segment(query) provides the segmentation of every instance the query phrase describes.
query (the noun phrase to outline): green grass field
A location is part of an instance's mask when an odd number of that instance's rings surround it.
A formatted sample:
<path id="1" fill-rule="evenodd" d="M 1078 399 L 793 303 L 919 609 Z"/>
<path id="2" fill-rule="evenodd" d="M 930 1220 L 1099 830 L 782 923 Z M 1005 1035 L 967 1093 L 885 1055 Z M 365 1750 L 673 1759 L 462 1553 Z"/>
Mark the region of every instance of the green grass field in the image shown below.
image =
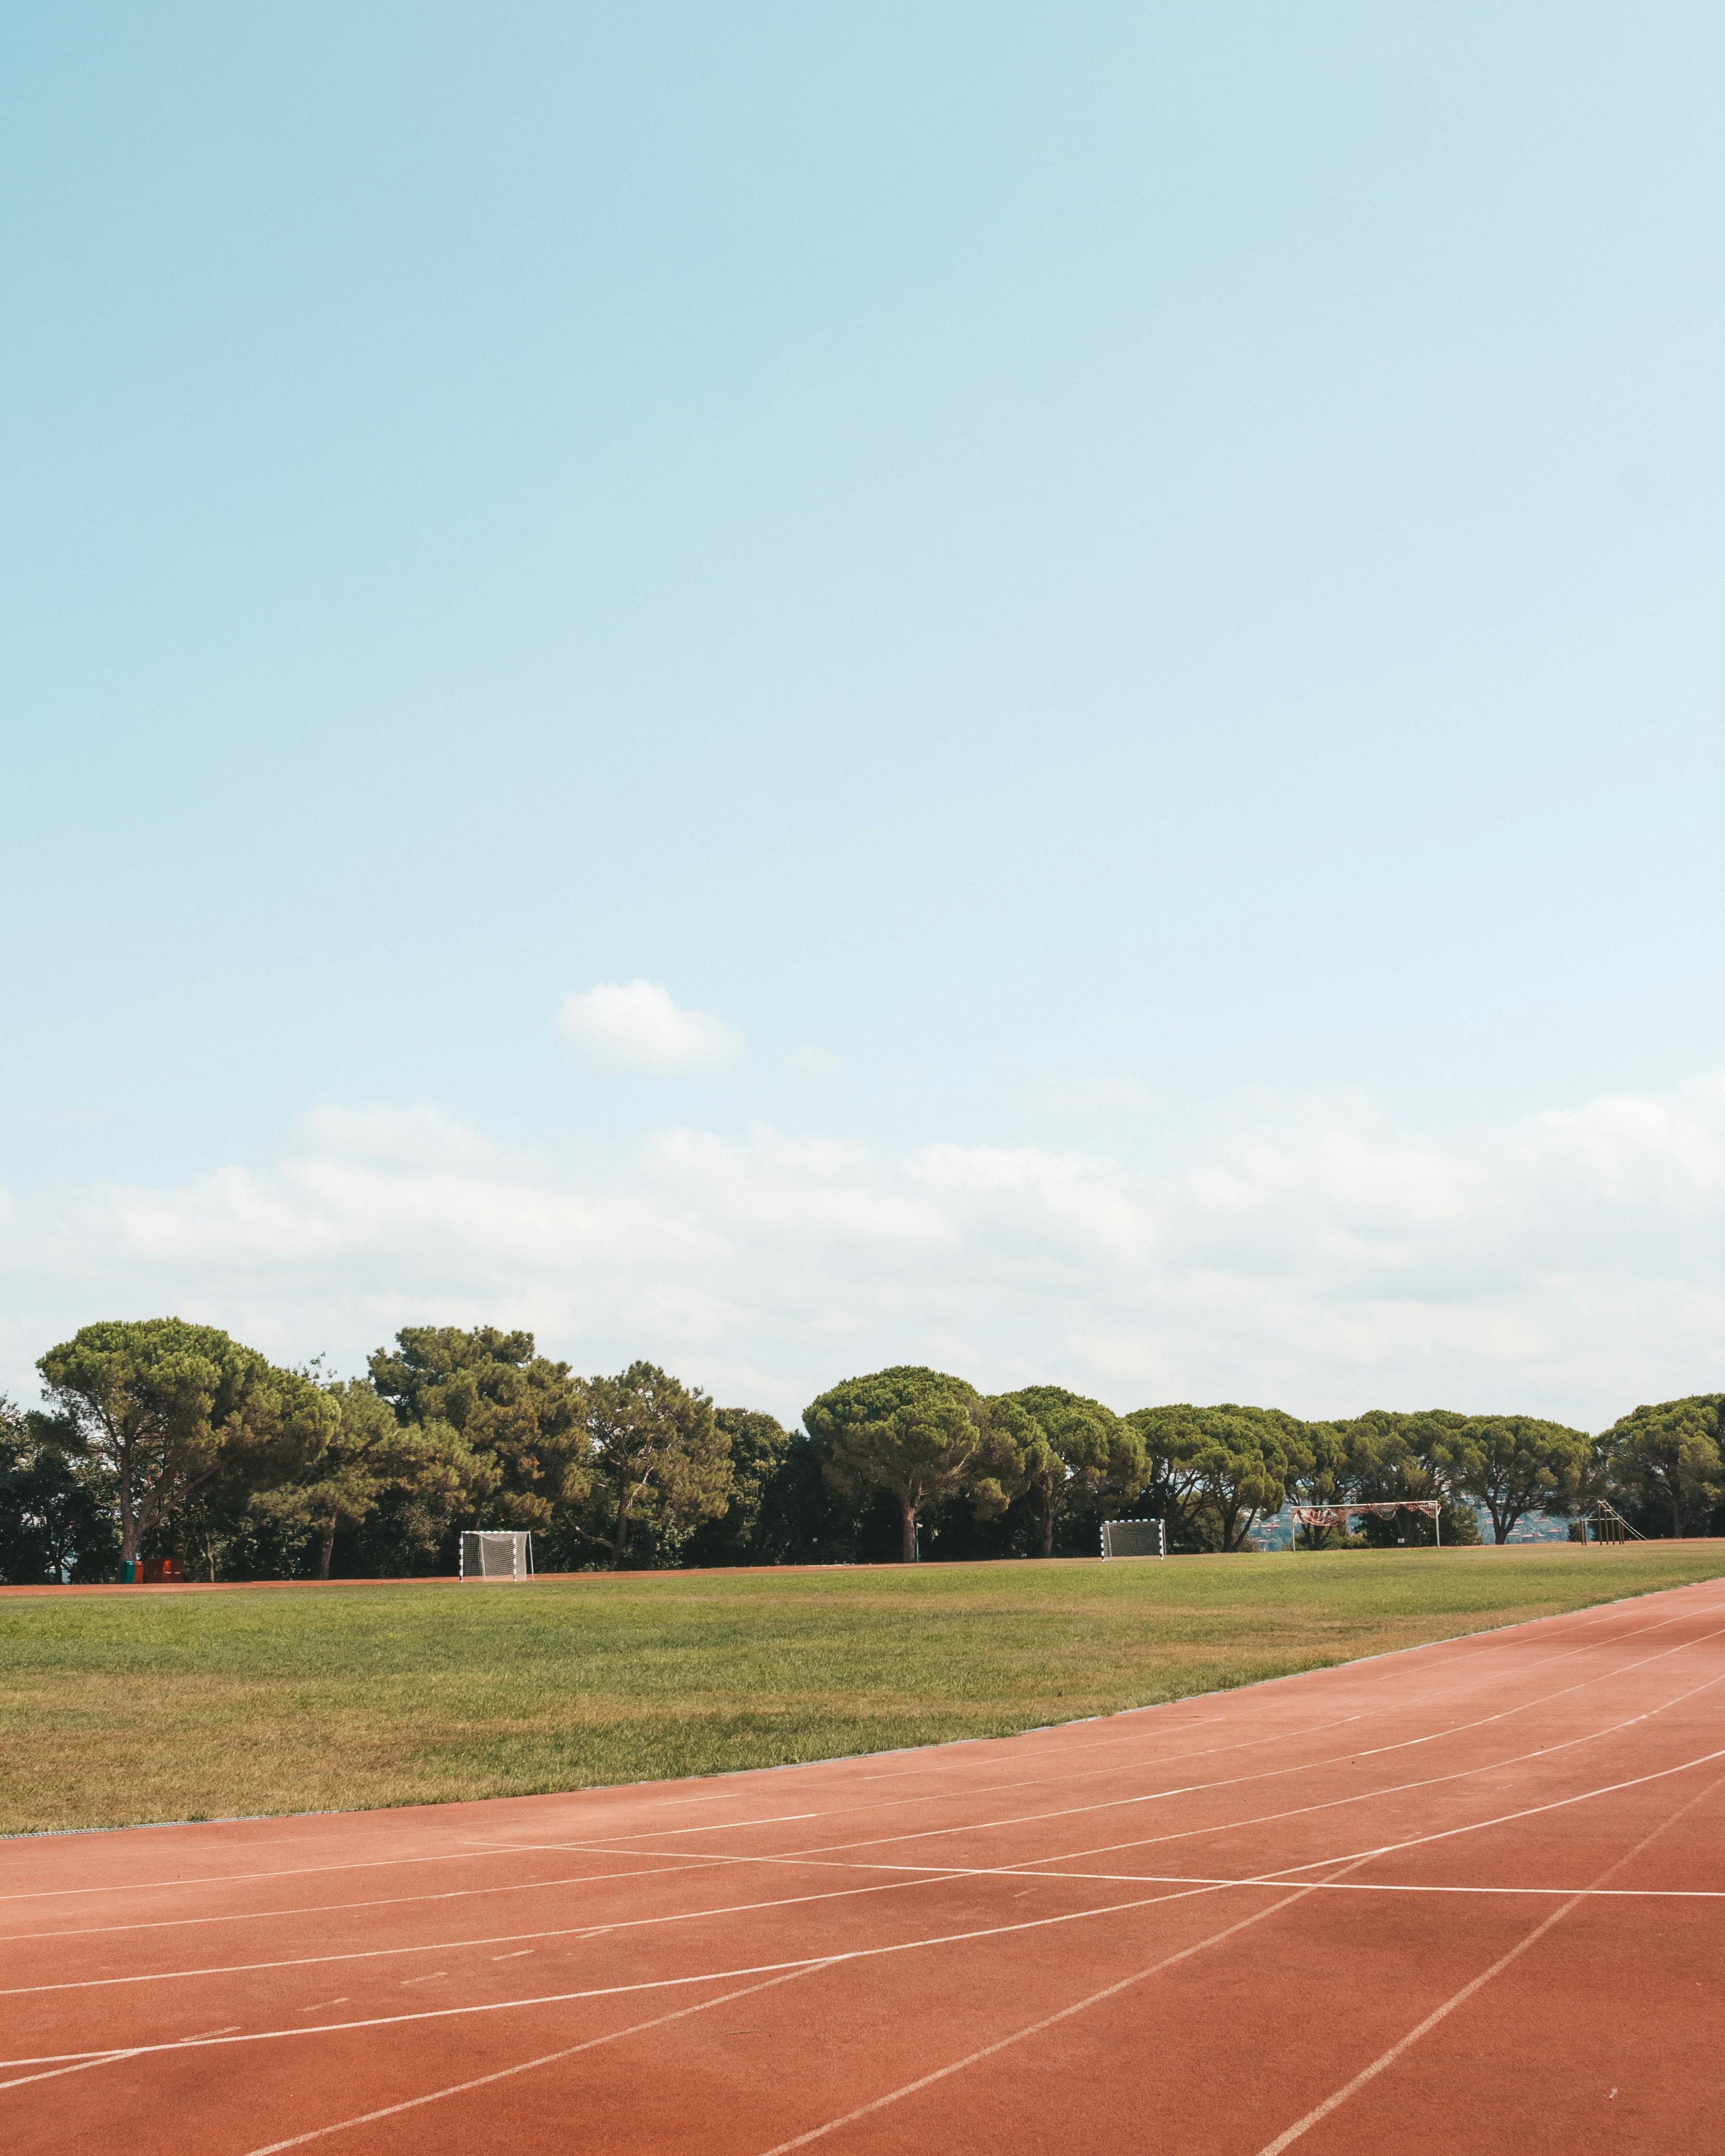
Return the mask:
<path id="1" fill-rule="evenodd" d="M 351 1584 L 213 1594 L 0 1598 L 0 1833 L 392 1804 L 537 1792 L 780 1763 L 1021 1729 L 1216 1689 L 1725 1574 L 1725 1542 L 1586 1551 L 1566 1544 L 1522 1550 L 1178 1558 L 1164 1564 L 1075 1563 L 745 1575 L 644 1574 L 492 1588 Z"/>

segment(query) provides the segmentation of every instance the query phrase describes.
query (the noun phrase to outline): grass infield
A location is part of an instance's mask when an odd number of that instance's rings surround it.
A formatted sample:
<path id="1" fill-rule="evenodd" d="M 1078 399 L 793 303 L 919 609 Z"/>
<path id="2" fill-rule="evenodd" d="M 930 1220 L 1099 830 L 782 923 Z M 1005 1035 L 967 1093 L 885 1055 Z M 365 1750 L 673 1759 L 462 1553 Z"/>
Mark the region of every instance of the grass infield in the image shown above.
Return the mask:
<path id="1" fill-rule="evenodd" d="M 1576 1548 L 1052 1563 L 789 1573 L 593 1576 L 518 1586 L 339 1584 L 220 1593 L 0 1597 L 0 1832 L 12 1833 L 520 1794 L 757 1767 L 1019 1730 L 1222 1688 L 1725 1574 L 1725 1541 Z"/>

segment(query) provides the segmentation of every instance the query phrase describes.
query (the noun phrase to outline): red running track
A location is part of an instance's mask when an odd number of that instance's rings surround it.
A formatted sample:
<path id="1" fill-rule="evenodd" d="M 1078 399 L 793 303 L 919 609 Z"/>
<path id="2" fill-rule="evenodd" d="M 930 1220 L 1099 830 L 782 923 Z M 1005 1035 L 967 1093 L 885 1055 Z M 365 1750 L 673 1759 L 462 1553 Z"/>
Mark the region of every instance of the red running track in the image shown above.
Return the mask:
<path id="1" fill-rule="evenodd" d="M 1712 1583 L 1250 1688 L 1018 1737 L 709 1780 L 407 1810 L 141 1830 L 0 1844 L 1 2137 L 11 2154 L 124 2148 L 127 2156 L 587 2151 L 882 2156 L 882 2152 L 1178 2151 L 1181 2156 L 1340 2156 L 1340 2152 L 1717 2152 L 1725 2143 L 1725 1584 Z"/>

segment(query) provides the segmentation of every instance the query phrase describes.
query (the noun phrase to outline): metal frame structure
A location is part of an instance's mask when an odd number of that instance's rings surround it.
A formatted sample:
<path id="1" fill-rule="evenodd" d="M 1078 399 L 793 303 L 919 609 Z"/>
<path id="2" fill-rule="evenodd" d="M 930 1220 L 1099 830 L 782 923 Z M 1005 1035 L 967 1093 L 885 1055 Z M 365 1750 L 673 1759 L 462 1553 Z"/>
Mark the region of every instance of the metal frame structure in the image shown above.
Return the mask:
<path id="1" fill-rule="evenodd" d="M 1107 1520 L 1101 1522 L 1101 1554 L 1105 1560 L 1119 1554 L 1110 1548 L 1110 1530 L 1117 1527 L 1153 1527 L 1157 1531 L 1158 1548 L 1154 1552 L 1143 1552 L 1136 1553 L 1164 1559 L 1167 1555 L 1167 1538 L 1165 1521 L 1159 1519 Z"/>
<path id="2" fill-rule="evenodd" d="M 1609 1501 L 1602 1497 L 1597 1501 L 1592 1511 L 1579 1517 L 1584 1546 L 1618 1546 L 1630 1540 L 1647 1539 L 1625 1519 Z"/>
<path id="3" fill-rule="evenodd" d="M 1330 1503 L 1296 1504 L 1290 1507 L 1292 1522 L 1290 1550 L 1296 1548 L 1298 1529 L 1303 1525 L 1308 1528 L 1339 1527 L 1345 1532 L 1352 1516 L 1390 1517 L 1403 1510 L 1425 1515 L 1433 1519 L 1437 1547 L 1441 1547 L 1440 1500 L 1409 1500 L 1361 1502 L 1337 1501 Z"/>
<path id="4" fill-rule="evenodd" d="M 466 1542 L 470 1534 L 483 1537 L 509 1537 L 512 1549 L 512 1568 L 509 1574 L 492 1573 L 481 1570 L 470 1576 L 480 1581 L 495 1581 L 507 1578 L 512 1581 L 531 1578 L 534 1573 L 531 1531 L 499 1530 L 463 1531 L 458 1547 L 458 1578 L 465 1583 L 469 1576 L 465 1567 Z"/>

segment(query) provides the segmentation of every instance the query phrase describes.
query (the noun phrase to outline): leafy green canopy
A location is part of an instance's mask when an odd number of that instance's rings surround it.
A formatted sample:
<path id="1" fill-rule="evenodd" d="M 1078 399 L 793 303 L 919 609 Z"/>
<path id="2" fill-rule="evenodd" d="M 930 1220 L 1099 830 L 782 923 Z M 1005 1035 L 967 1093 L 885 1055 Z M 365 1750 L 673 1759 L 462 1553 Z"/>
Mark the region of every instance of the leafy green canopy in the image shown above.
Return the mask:
<path id="1" fill-rule="evenodd" d="M 169 1319 L 95 1323 L 48 1352 L 37 1364 L 51 1401 L 68 1419 L 80 1442 L 115 1478 L 121 1522 L 122 1559 L 131 1561 L 157 1530 L 195 1492 L 223 1474 L 259 1489 L 287 1481 L 315 1461 L 330 1440 L 336 1413 L 318 1387 L 302 1376 L 280 1369 L 216 1328 Z"/>
<path id="2" fill-rule="evenodd" d="M 426 1470 L 450 1488 L 454 1510 L 473 1522 L 536 1529 L 555 1562 L 665 1562 L 704 1522 L 723 1513 L 732 1496 L 730 1433 L 716 1420 L 710 1398 L 643 1361 L 614 1377 L 583 1378 L 536 1353 L 532 1333 L 480 1328 L 409 1328 L 398 1334 L 395 1352 L 381 1350 L 370 1359 L 371 1383 L 406 1430 L 418 1430 Z M 352 1402 L 361 1480 L 371 1471 L 362 1403 Z"/>
<path id="3" fill-rule="evenodd" d="M 327 1579 L 337 1532 L 367 1522 L 387 1495 L 408 1496 L 440 1517 L 449 1516 L 484 1472 L 480 1461 L 459 1434 L 446 1423 L 434 1421 L 429 1430 L 417 1422 L 405 1422 L 367 1381 L 319 1379 L 336 1416 L 330 1440 L 315 1465 L 297 1482 L 254 1496 L 250 1510 L 289 1534 L 317 1532 L 317 1577 Z"/>
<path id="4" fill-rule="evenodd" d="M 18 1409 L 0 1396 L 0 1584 L 33 1584 L 105 1577 L 117 1551 L 111 1478 L 86 1452 L 78 1432 L 68 1418 Z"/>
<path id="5" fill-rule="evenodd" d="M 963 1380 L 920 1366 L 900 1366 L 846 1381 L 820 1395 L 803 1413 L 806 1427 L 821 1450 L 823 1472 L 834 1488 L 853 1498 L 874 1487 L 889 1491 L 899 1504 L 903 1560 L 916 1558 L 916 1522 L 928 1506 L 957 1493 L 978 1475 L 1012 1476 L 1013 1454 L 978 1391 Z"/>
<path id="6" fill-rule="evenodd" d="M 1145 1511 L 1165 1520 L 1173 1547 L 1233 1552 L 1244 1547 L 1259 1518 L 1280 1510 L 1292 1481 L 1310 1468 L 1314 1453 L 1307 1425 L 1279 1410 L 1231 1404 L 1202 1408 L 1185 1404 L 1138 1410 L 1126 1419 L 1138 1435 L 1146 1454 Z"/>
<path id="7" fill-rule="evenodd" d="M 1441 1507 L 1438 1527 L 1417 1519 L 1364 1521 L 1362 1532 L 1368 1542 L 1440 1538 L 1446 1543 L 1478 1540 L 1476 1507 L 1484 1507 L 1498 1543 L 1507 1542 L 1518 1522 L 1532 1511 L 1562 1512 L 1573 1505 L 1588 1475 L 1592 1445 L 1586 1434 L 1545 1419 L 1520 1415 L 1470 1415 L 1450 1410 L 1394 1411 L 1376 1409 L 1351 1420 L 1308 1427 L 1312 1466 L 1297 1479 L 1300 1496 L 1312 1502 L 1417 1500 L 1436 1502 Z"/>
<path id="8" fill-rule="evenodd" d="M 1725 1493 L 1725 1394 L 1694 1395 L 1635 1409 L 1613 1424 L 1599 1439 L 1600 1471 L 1607 1486 L 1615 1491 L 1625 1510 L 1646 1514 L 1646 1524 L 1678 1537 L 1707 1531 L 1712 1513 Z"/>
<path id="9" fill-rule="evenodd" d="M 1056 1520 L 1076 1503 L 1094 1504 L 1105 1495 L 1130 1502 L 1147 1477 L 1149 1462 L 1140 1430 L 1096 1400 L 1055 1386 L 1031 1386 L 993 1399 L 987 1403 L 1012 1454 L 1011 1474 L 992 1478 L 994 1493 L 1006 1502 L 1020 1494 L 1028 1496 L 1034 1510 L 1040 1554 L 1051 1556 Z"/>
<path id="10" fill-rule="evenodd" d="M 478 1524 L 543 1530 L 559 1508 L 584 1500 L 593 1486 L 584 1424 L 585 1386 L 567 1365 L 537 1355 L 532 1333 L 483 1326 L 466 1331 L 453 1327 L 410 1327 L 398 1332 L 394 1352 L 379 1348 L 368 1360 L 372 1386 L 404 1426 L 417 1425 L 429 1439 L 435 1458 L 459 1481 L 460 1506 Z"/>
<path id="11" fill-rule="evenodd" d="M 714 1410 L 715 1426 L 728 1439 L 731 1473 L 730 1492 L 723 1511 L 701 1523 L 681 1548 L 684 1563 L 698 1567 L 758 1564 L 770 1560 L 761 1543 L 766 1530 L 762 1516 L 769 1493 L 782 1474 L 792 1443 L 791 1435 L 770 1414 L 730 1407 Z"/>
<path id="12" fill-rule="evenodd" d="M 1547 1419 L 1515 1414 L 1466 1417 L 1456 1430 L 1438 1434 L 1432 1449 L 1438 1465 L 1447 1469 L 1450 1489 L 1482 1505 L 1491 1520 L 1495 1542 L 1506 1543 L 1520 1520 L 1532 1512 L 1563 1512 L 1574 1507 L 1588 1478 L 1593 1454 L 1592 1440 L 1583 1432 Z"/>
<path id="13" fill-rule="evenodd" d="M 671 1556 L 698 1527 L 723 1513 L 732 1495 L 732 1435 L 717 1420 L 709 1396 L 685 1386 L 656 1366 L 639 1361 L 616 1377 L 591 1378 L 583 1388 L 583 1430 L 588 1444 L 590 1502 L 569 1522 L 581 1539 L 600 1548 L 611 1565 L 623 1564 L 639 1532 L 651 1534 L 655 1556 Z"/>

